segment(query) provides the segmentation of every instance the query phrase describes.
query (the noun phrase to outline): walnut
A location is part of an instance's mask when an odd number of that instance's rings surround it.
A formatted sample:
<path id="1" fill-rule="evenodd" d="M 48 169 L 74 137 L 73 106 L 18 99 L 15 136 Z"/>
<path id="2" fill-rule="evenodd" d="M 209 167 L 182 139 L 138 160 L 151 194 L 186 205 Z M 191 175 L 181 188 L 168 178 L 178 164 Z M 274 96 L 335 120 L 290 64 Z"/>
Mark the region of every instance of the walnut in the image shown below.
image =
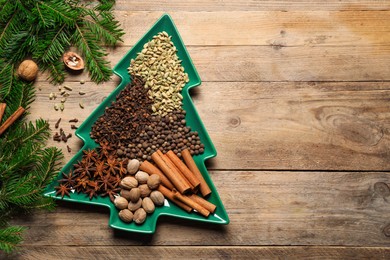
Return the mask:
<path id="1" fill-rule="evenodd" d="M 82 58 L 77 53 L 69 51 L 70 52 L 66 52 L 63 56 L 63 61 L 66 67 L 74 71 L 79 71 L 84 69 L 84 62 Z"/>
<path id="2" fill-rule="evenodd" d="M 38 67 L 36 63 L 32 60 L 24 60 L 19 66 L 17 72 L 18 76 L 27 81 L 34 81 L 38 73 Z"/>

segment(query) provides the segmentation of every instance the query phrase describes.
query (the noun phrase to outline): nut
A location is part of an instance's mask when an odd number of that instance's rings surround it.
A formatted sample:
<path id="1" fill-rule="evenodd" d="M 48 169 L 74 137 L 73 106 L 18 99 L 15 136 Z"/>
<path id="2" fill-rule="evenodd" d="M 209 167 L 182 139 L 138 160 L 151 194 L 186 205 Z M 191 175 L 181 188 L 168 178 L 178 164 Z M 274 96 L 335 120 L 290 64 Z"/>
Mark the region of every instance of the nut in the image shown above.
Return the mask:
<path id="1" fill-rule="evenodd" d="M 140 208 L 136 210 L 133 216 L 133 219 L 136 224 L 142 224 L 145 220 L 147 215 L 146 211 L 142 208 Z"/>
<path id="2" fill-rule="evenodd" d="M 23 79 L 27 81 L 33 81 L 36 77 L 38 73 L 38 67 L 36 63 L 34 61 L 30 60 L 24 60 L 19 66 L 17 70 L 17 74 Z"/>
<path id="3" fill-rule="evenodd" d="M 142 200 L 140 197 L 139 200 L 135 203 L 134 203 L 130 201 L 128 204 L 128 209 L 133 212 L 140 208 L 142 205 Z"/>
<path id="4" fill-rule="evenodd" d="M 143 184 L 147 183 L 149 176 L 150 175 L 143 171 L 139 171 L 135 174 L 135 178 L 138 180 L 139 184 Z"/>
<path id="5" fill-rule="evenodd" d="M 130 190 L 125 189 L 121 189 L 120 194 L 120 196 L 124 198 L 129 201 L 130 201 Z"/>
<path id="6" fill-rule="evenodd" d="M 119 212 L 119 216 L 121 220 L 127 223 L 129 223 L 133 221 L 133 214 L 130 210 L 126 209 L 124 209 Z"/>
<path id="7" fill-rule="evenodd" d="M 115 207 L 122 210 L 123 209 L 127 208 L 128 206 L 128 201 L 124 198 L 119 196 L 115 198 L 114 203 Z"/>
<path id="8" fill-rule="evenodd" d="M 154 212 L 155 208 L 155 206 L 153 202 L 150 197 L 145 197 L 142 202 L 142 207 L 146 212 L 150 214 Z"/>
<path id="9" fill-rule="evenodd" d="M 140 199 L 141 193 L 141 192 L 139 188 L 132 188 L 129 193 L 129 198 L 131 202 L 136 202 Z"/>
<path id="10" fill-rule="evenodd" d="M 148 187 L 152 190 L 158 188 L 159 184 L 160 186 L 161 181 L 160 176 L 156 174 L 151 174 L 153 175 L 150 175 L 147 181 L 147 183 Z"/>
<path id="11" fill-rule="evenodd" d="M 130 176 L 123 178 L 120 184 L 121 187 L 125 189 L 128 189 L 129 190 L 138 186 L 138 181 L 133 177 Z"/>
<path id="12" fill-rule="evenodd" d="M 155 191 L 157 190 L 151 192 L 150 197 L 153 202 L 156 206 L 160 206 L 164 205 L 165 198 L 163 194 L 159 191 Z"/>
<path id="13" fill-rule="evenodd" d="M 137 159 L 133 159 L 129 161 L 127 166 L 127 170 L 129 174 L 134 175 L 136 172 L 137 174 L 138 168 L 139 170 L 140 163 Z"/>
<path id="14" fill-rule="evenodd" d="M 76 71 L 83 70 L 84 68 L 84 62 L 82 58 L 77 53 L 73 52 L 68 52 L 63 55 L 63 61 L 66 67 L 70 69 L 71 70 Z"/>
<path id="15" fill-rule="evenodd" d="M 152 192 L 151 191 L 147 184 L 141 184 L 138 188 L 140 189 L 141 197 L 144 198 L 148 196 L 150 196 L 148 195 Z"/>

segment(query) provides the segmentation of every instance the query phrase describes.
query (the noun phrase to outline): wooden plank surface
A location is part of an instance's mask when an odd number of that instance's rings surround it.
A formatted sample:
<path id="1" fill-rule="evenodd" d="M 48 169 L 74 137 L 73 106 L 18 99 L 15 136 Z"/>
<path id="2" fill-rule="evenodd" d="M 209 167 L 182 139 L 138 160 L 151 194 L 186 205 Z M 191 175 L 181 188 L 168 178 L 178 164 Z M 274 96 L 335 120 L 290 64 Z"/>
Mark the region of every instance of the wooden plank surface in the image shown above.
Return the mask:
<path id="1" fill-rule="evenodd" d="M 63 247 L 53 246 L 37 247 L 25 246 L 25 250 L 19 255 L 24 259 L 42 259 L 46 258 L 55 259 L 71 258 L 84 259 L 95 259 L 98 255 L 100 259 L 127 259 L 142 256 L 142 259 L 260 259 L 272 259 L 285 257 L 289 259 L 321 259 L 340 259 L 351 260 L 375 257 L 375 259 L 386 259 L 390 253 L 390 248 L 372 248 L 350 247 L 305 247 L 301 246 L 297 247 L 265 247 L 257 246 L 253 247 L 209 246 L 188 246 L 184 247 L 148 246 L 132 246 L 128 247 L 114 246 L 103 246 L 67 247 L 65 251 Z"/>
<path id="2" fill-rule="evenodd" d="M 383 189 L 383 182 L 390 186 L 390 173 L 364 172 L 311 172 L 267 171 L 217 171 L 209 172 L 230 217 L 230 224 L 226 226 L 195 222 L 171 218 L 163 218 L 159 219 L 155 235 L 148 235 L 112 230 L 108 225 L 108 209 L 71 203 L 61 203 L 55 212 L 39 214 L 20 219 L 14 223 L 29 227 L 24 244 L 28 246 L 43 246 L 50 245 L 67 247 L 72 246 L 128 246 L 132 245 L 181 246 L 232 246 L 287 245 L 370 246 L 389 246 L 388 228 L 390 228 L 390 206 L 390 192 Z"/>
<path id="3" fill-rule="evenodd" d="M 218 156 L 206 162 L 211 176 L 232 222 L 226 226 L 213 225 L 169 218 L 160 219 L 155 235 L 143 235 L 114 230 L 108 227 L 108 209 L 58 201 L 57 210 L 16 218 L 13 223 L 28 227 L 22 250 L 11 258 L 30 259 L 83 258 L 131 258 L 200 259 L 307 258 L 346 259 L 367 258 L 388 259 L 390 242 L 389 152 L 390 94 L 390 3 L 386 1 L 353 0 L 347 1 L 330 0 L 260 1 L 217 1 L 213 0 L 187 1 L 131 1 L 117 0 L 115 15 L 127 32 L 120 47 L 109 50 L 108 59 L 114 66 L 165 11 L 171 15 L 204 83 L 191 92 L 196 107 L 218 151 Z M 67 120 L 76 117 L 82 122 L 118 84 L 118 77 L 114 76 L 110 82 L 98 85 L 89 82 L 87 73 L 75 76 L 69 76 L 64 84 L 73 88 L 62 113 L 51 108 L 60 100 L 48 100 L 49 92 L 58 92 L 57 87 L 46 82 L 46 74 L 40 74 L 37 83 L 37 97 L 30 110 L 32 120 L 41 117 L 48 120 L 52 126 L 61 116 L 63 130 L 74 133 Z M 55 145 L 63 149 L 66 163 L 82 145 L 82 141 L 73 136 L 68 143 L 73 152 L 66 152 L 66 144 L 49 141 L 48 145 Z M 78 96 L 78 90 L 86 91 L 86 96 Z M 85 104 L 84 110 L 79 107 L 80 100 Z M 80 79 L 87 80 L 87 84 L 80 85 Z"/>

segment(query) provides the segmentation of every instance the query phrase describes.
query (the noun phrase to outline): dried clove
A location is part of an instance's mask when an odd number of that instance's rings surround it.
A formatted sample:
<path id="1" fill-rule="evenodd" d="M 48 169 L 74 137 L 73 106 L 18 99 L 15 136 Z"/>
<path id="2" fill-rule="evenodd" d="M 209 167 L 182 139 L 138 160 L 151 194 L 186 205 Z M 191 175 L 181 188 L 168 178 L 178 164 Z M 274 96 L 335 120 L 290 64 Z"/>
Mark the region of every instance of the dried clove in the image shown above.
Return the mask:
<path id="1" fill-rule="evenodd" d="M 73 124 L 71 125 L 71 129 L 78 129 L 78 127 Z"/>
<path id="2" fill-rule="evenodd" d="M 71 122 L 76 123 L 79 121 L 77 120 L 79 119 L 75 118 L 68 121 L 71 123 Z"/>
<path id="3" fill-rule="evenodd" d="M 56 121 L 55 125 L 56 130 L 58 128 L 61 121 L 61 118 L 59 118 L 57 122 Z"/>
<path id="4" fill-rule="evenodd" d="M 73 151 L 71 149 L 68 145 L 66 146 L 67 148 L 68 153 L 71 153 Z"/>

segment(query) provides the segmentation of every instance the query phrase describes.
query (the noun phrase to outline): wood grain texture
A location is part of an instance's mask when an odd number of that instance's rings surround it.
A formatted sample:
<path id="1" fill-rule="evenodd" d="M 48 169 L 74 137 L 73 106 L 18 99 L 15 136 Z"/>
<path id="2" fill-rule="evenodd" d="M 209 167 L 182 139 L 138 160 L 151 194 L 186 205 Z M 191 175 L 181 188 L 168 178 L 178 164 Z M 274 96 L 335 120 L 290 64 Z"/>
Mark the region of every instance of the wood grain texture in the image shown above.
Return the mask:
<path id="1" fill-rule="evenodd" d="M 275 11 L 220 11 L 200 12 L 196 13 L 183 11 L 169 12 L 184 41 L 187 46 L 202 45 L 218 46 L 223 45 L 254 45 L 277 46 L 366 46 L 389 45 L 390 39 L 390 11 L 346 11 L 342 12 L 330 11 L 314 11 L 310 12 L 304 11 L 285 12 Z M 153 24 L 162 16 L 165 12 L 117 11 L 116 16 L 121 23 L 132 25 L 124 37 L 123 45 L 129 46 L 134 45 Z"/>
<path id="2" fill-rule="evenodd" d="M 253 259 L 298 258 L 351 259 L 364 258 L 386 259 L 390 253 L 390 189 L 389 137 L 390 111 L 390 2 L 382 0 L 357 0 L 231 1 L 204 0 L 176 1 L 134 1 L 116 0 L 115 15 L 126 32 L 123 43 L 117 49 L 110 49 L 107 58 L 114 66 L 163 13 L 171 14 L 203 82 L 191 92 L 195 106 L 218 151 L 218 156 L 207 163 L 211 178 L 215 185 L 230 217 L 230 225 L 224 226 L 194 222 L 166 217 L 159 219 L 155 235 L 145 235 L 114 230 L 108 227 L 108 210 L 104 208 L 59 201 L 56 211 L 39 213 L 14 219 L 12 223 L 28 227 L 20 255 L 12 258 L 29 259 L 77 258 L 90 259 L 98 255 L 101 259 L 120 258 L 203 259 Z M 54 134 L 54 123 L 61 117 L 61 126 L 67 132 L 71 132 L 69 119 L 77 117 L 80 125 L 101 102 L 118 84 L 118 77 L 114 76 L 110 82 L 96 85 L 88 81 L 88 75 L 85 71 L 80 75 L 69 75 L 64 84 L 73 88 L 62 112 L 53 110 L 52 106 L 60 100 L 49 100 L 49 92 L 57 92 L 57 87 L 49 84 L 45 74 L 40 74 L 36 83 L 37 97 L 30 110 L 30 119 L 42 117 L 50 122 Z M 66 163 L 81 147 L 82 141 L 73 136 L 68 142 L 73 152 L 67 153 L 65 143 L 47 142 L 63 149 Z M 79 89 L 87 92 L 85 96 L 78 96 Z M 79 107 L 80 100 L 85 104 L 84 110 Z M 82 79 L 87 81 L 83 86 L 78 82 Z"/>
<path id="3" fill-rule="evenodd" d="M 218 156 L 210 162 L 209 169 L 233 169 L 340 170 L 390 170 L 389 152 L 390 142 L 390 113 L 388 109 L 390 96 L 390 83 L 384 82 L 370 83 L 348 82 L 343 83 L 281 82 L 205 82 L 191 92 L 198 112 L 218 151 Z M 106 84 L 97 86 L 89 82 L 83 85 L 74 81 L 66 84 L 74 89 L 66 102 L 64 111 L 54 111 L 53 107 L 59 100 L 49 100 L 49 93 L 58 89 L 46 83 L 40 84 L 42 90 L 37 92 L 37 97 L 31 108 L 31 118 L 35 119 L 41 117 L 50 121 L 53 133 L 57 131 L 53 126 L 60 116 L 62 120 L 60 126 L 67 132 L 71 132 L 69 120 L 76 117 L 81 121 L 75 125 L 80 125 L 88 116 L 117 85 L 115 80 Z M 56 145 L 63 148 L 66 162 L 81 148 L 82 142 L 76 136 L 67 141 L 73 152 L 67 153 L 65 143 L 50 141 L 48 145 Z M 80 98 L 77 90 L 82 90 L 88 93 Z M 79 108 L 80 99 L 84 103 L 85 109 Z"/>
<path id="4" fill-rule="evenodd" d="M 157 3 L 153 1 L 136 1 L 116 0 L 116 9 L 130 11 L 153 11 L 157 10 L 166 12 L 180 10 L 189 10 L 194 12 L 215 11 L 244 11 L 261 10 L 296 11 L 333 10 L 339 11 L 352 10 L 390 10 L 390 4 L 385 0 L 346 0 L 342 1 L 336 0 L 326 0 L 328 1 L 314 0 L 273 1 L 267 0 L 253 0 L 239 1 L 231 0 L 227 1 L 211 0 L 191 0 L 187 1 L 173 0 L 174 1 L 168 0 L 160 1 Z"/>
<path id="5" fill-rule="evenodd" d="M 13 221 L 15 224 L 29 227 L 24 240 L 24 246 L 86 246 L 90 245 L 101 246 L 151 245 L 160 246 L 217 246 L 306 245 L 373 246 L 390 246 L 390 240 L 386 228 L 390 223 L 388 217 L 390 213 L 390 198 L 381 185 L 390 185 L 390 174 L 373 172 L 333 172 L 241 171 L 217 171 L 210 174 L 229 215 L 231 223 L 226 226 L 195 222 L 165 217 L 159 219 L 155 235 L 146 235 L 113 230 L 108 225 L 108 209 L 71 203 L 61 203 L 55 212 L 39 214 Z"/>
<path id="6" fill-rule="evenodd" d="M 89 259 L 127 259 L 131 258 L 154 259 L 260 259 L 273 259 L 277 258 L 300 259 L 349 259 L 387 259 L 390 252 L 390 248 L 351 247 L 292 247 L 267 247 L 255 246 L 251 247 L 207 246 L 189 246 L 183 247 L 179 246 L 175 247 L 160 246 L 156 247 L 152 246 L 112 246 L 108 247 L 104 246 L 98 247 L 94 246 L 78 247 L 73 246 L 64 248 L 56 246 L 35 247 L 31 246 L 26 246 L 18 254 L 14 254 L 10 259 L 62 259 L 66 258 Z"/>

